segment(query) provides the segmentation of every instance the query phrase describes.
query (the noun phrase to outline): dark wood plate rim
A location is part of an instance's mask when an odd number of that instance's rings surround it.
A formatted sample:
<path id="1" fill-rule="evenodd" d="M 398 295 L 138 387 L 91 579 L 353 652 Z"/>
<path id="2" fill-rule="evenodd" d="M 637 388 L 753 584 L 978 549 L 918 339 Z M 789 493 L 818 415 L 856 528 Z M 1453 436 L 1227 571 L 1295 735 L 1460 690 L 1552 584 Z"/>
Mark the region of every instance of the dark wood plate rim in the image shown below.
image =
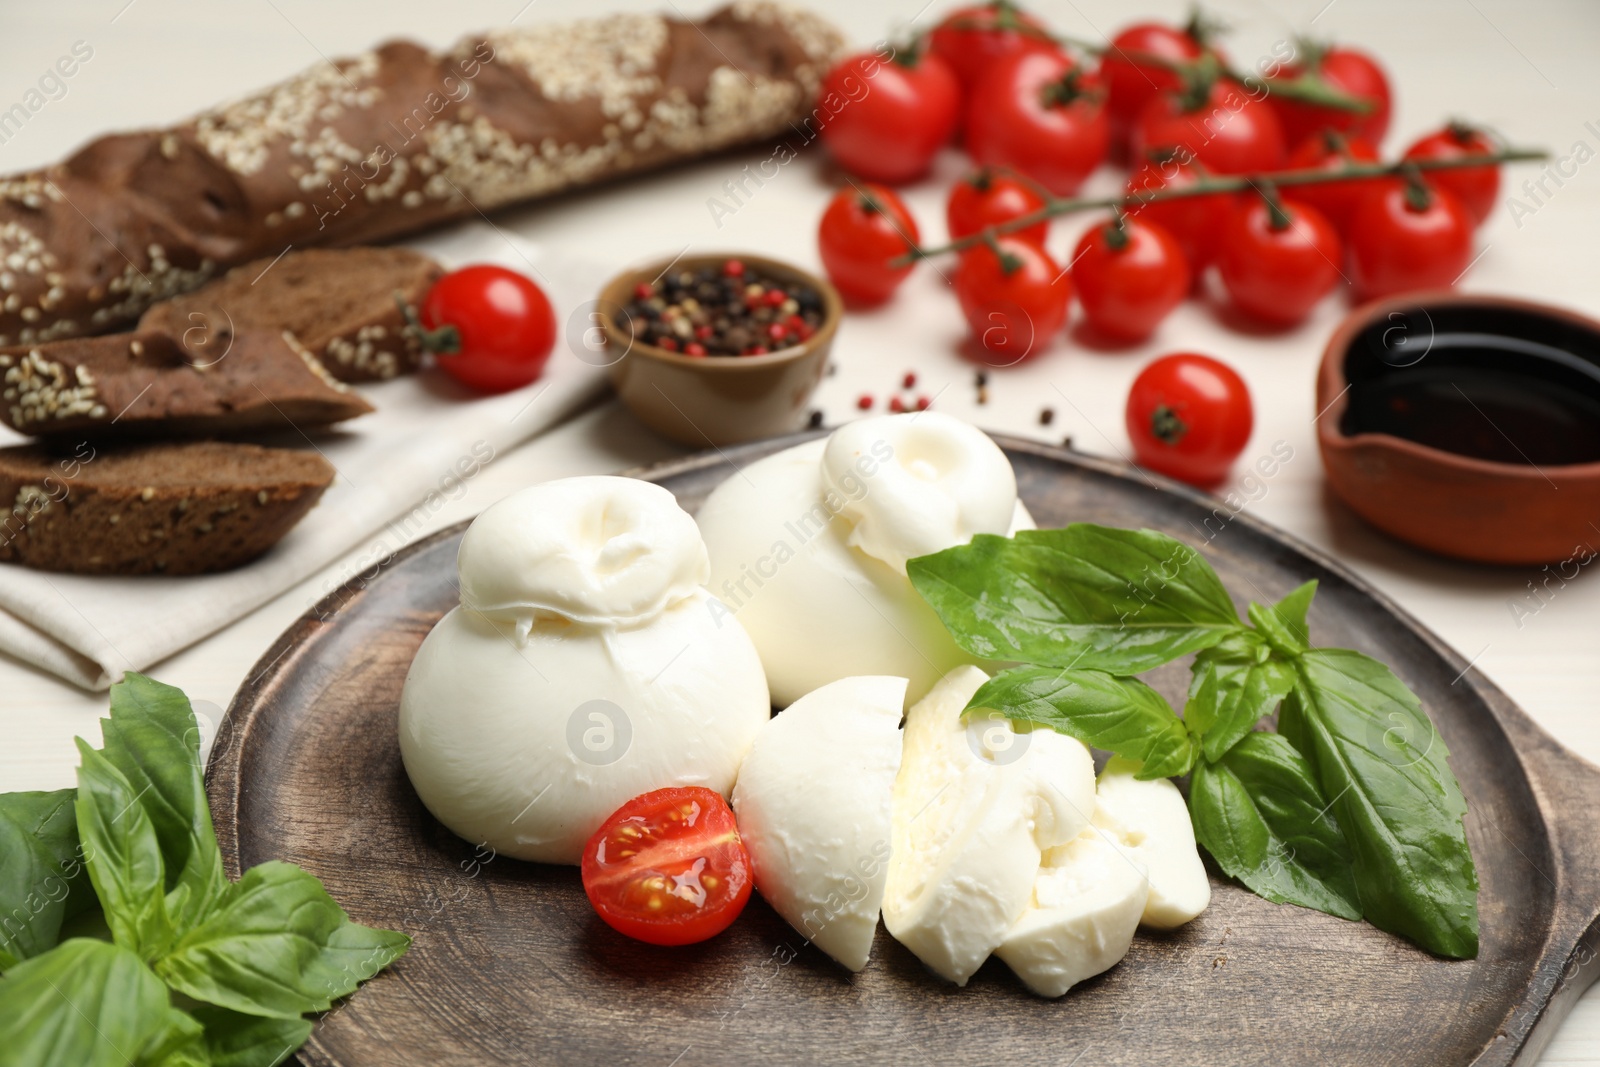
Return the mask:
<path id="1" fill-rule="evenodd" d="M 1242 510 L 1229 518 L 1288 548 L 1369 596 L 1461 674 L 1457 682 L 1469 685 L 1486 704 L 1511 747 L 1530 786 L 1556 862 L 1552 921 L 1525 999 L 1511 1015 L 1500 1037 L 1474 1061 L 1479 1065 L 1533 1063 L 1578 999 L 1600 976 L 1600 828 L 1585 824 L 1585 813 L 1600 812 L 1600 769 L 1560 744 L 1460 654 L 1383 593 L 1323 551 Z M 327 596 L 289 627 L 256 663 L 234 697 L 221 725 L 207 770 L 207 787 L 216 831 L 230 878 L 240 878 L 238 823 L 241 758 L 250 731 L 261 722 L 265 694 L 339 617 L 395 564 L 463 532 L 472 520 L 464 520 L 403 547 L 384 560 L 375 578 L 355 577 Z M 1120 463 L 1009 435 L 990 434 L 1003 449 L 1125 481 L 1140 481 L 1209 509 L 1222 501 L 1178 482 Z M 627 471 L 627 476 L 659 481 L 724 464 L 737 467 L 737 459 L 755 453 L 763 455 L 828 433 L 822 429 L 705 452 Z M 315 1030 L 298 1058 L 312 1067 L 344 1067 L 318 1044 Z"/>

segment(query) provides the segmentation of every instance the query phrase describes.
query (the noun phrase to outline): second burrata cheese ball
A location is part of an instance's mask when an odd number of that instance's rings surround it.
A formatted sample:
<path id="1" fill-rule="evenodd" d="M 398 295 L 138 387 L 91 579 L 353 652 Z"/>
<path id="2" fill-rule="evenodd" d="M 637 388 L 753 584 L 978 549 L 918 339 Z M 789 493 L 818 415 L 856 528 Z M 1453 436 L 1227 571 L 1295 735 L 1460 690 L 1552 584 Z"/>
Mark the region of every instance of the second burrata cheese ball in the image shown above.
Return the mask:
<path id="1" fill-rule="evenodd" d="M 635 796 L 661 787 L 699 785 L 729 795 L 741 763 L 771 711 L 759 655 L 736 619 L 720 620 L 705 584 L 710 564 L 696 524 L 666 489 L 636 479 L 585 476 L 551 482 L 515 493 L 486 510 L 467 530 L 457 556 L 461 601 L 424 639 L 405 682 L 400 709 L 400 746 L 407 772 L 422 802 L 444 825 L 467 840 L 519 859 L 577 864 L 585 843 L 607 817 Z"/>
<path id="2" fill-rule="evenodd" d="M 908 678 L 907 704 L 921 698 L 951 667 L 976 661 L 959 647 L 907 577 L 906 560 L 964 544 L 980 533 L 1006 535 L 1034 525 L 1018 499 L 1014 473 L 1004 453 L 985 433 L 959 419 L 927 411 L 859 420 L 823 439 L 806 443 L 758 461 L 729 476 L 709 497 L 696 516 L 709 551 L 717 624 L 742 623 L 760 653 L 774 702 L 782 707 L 829 683 L 850 676 L 889 675 Z"/>

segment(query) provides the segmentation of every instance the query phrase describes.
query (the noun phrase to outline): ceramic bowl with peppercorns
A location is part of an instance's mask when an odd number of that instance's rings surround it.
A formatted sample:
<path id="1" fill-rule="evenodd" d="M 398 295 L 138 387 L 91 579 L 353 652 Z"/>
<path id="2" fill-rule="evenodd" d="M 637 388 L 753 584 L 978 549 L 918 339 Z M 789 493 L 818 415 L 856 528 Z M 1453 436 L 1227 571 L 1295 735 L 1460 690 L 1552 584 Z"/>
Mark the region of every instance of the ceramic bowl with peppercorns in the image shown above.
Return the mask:
<path id="1" fill-rule="evenodd" d="M 622 400 L 641 421 L 665 436 L 690 445 L 730 444 L 796 431 L 806 424 L 809 398 L 825 373 L 829 351 L 842 313 L 842 301 L 830 283 L 800 268 L 761 256 L 723 253 L 683 256 L 622 272 L 602 289 L 596 315 L 605 334 L 611 379 Z"/>

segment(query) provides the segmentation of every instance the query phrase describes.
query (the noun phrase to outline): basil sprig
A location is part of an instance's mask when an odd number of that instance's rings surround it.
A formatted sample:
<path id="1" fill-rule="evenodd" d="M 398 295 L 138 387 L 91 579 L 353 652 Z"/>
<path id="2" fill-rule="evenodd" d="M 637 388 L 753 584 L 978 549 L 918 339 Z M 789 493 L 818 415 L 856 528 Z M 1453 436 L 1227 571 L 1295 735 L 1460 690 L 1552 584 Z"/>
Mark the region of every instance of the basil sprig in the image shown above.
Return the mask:
<path id="1" fill-rule="evenodd" d="M 251 868 L 237 884 L 227 882 L 205 795 L 196 720 L 183 692 L 132 672 L 112 689 L 110 718 L 102 720 L 103 747 L 97 750 L 81 740 L 77 790 L 0 794 L 0 1035 L 0 1067 L 14 1063 L 163 1067 L 275 1067 L 306 1042 L 313 1024 L 303 1015 L 324 1010 L 405 953 L 409 937 L 353 923 L 313 876 L 292 864 L 270 862 Z"/>
<path id="2" fill-rule="evenodd" d="M 961 647 L 982 658 L 1022 664 L 1000 672 L 975 694 L 968 706 L 1040 724 L 1142 763 L 1141 778 L 1191 775 L 1190 807 L 1197 840 L 1226 873 L 1266 899 L 1371 922 L 1444 957 L 1473 958 L 1478 950 L 1477 878 L 1462 822 L 1466 807 L 1441 739 L 1415 695 L 1383 664 L 1359 652 L 1311 647 L 1307 618 L 1317 583 L 1307 582 L 1274 605 L 1249 604 L 1245 623 L 1209 562 L 1197 550 L 1158 532 L 1076 524 L 1060 529 L 1019 532 L 1013 539 L 981 534 L 969 544 L 908 562 L 909 577 Z M 1132 677 L 1192 652 L 1191 683 L 1181 720 L 1155 691 Z M 1279 734 L 1258 728 L 1281 707 Z"/>

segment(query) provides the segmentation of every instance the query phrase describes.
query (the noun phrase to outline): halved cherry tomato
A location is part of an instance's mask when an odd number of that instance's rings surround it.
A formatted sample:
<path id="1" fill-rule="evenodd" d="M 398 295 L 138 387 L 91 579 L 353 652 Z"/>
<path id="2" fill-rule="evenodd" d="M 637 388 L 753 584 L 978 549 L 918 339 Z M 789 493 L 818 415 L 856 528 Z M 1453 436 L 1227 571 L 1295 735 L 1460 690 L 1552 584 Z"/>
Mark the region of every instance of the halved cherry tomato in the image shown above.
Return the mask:
<path id="1" fill-rule="evenodd" d="M 1175 61 L 1197 60 L 1203 53 L 1203 45 L 1187 32 L 1161 23 L 1145 22 L 1128 26 L 1113 37 L 1101 60 L 1100 73 L 1108 89 L 1108 112 L 1114 144 L 1123 150 L 1132 125 L 1150 99 L 1162 92 L 1180 88 L 1182 83 L 1178 72 L 1140 58 L 1147 57 Z"/>
<path id="2" fill-rule="evenodd" d="M 998 61 L 1022 51 L 1059 51 L 1040 20 L 1007 0 L 997 0 L 988 4 L 959 8 L 949 13 L 930 34 L 929 50 L 949 64 L 960 82 L 964 92 L 970 92 L 983 75 Z"/>
<path id="3" fill-rule="evenodd" d="M 1434 187 L 1447 190 L 1456 196 L 1477 225 L 1482 223 L 1492 211 L 1500 186 L 1500 167 L 1491 163 L 1486 166 L 1431 170 L 1425 172 L 1427 182 Z M 1444 129 L 1419 139 L 1404 153 L 1404 158 L 1420 160 L 1452 159 L 1496 153 L 1499 149 L 1494 139 L 1479 129 L 1453 122 Z"/>
<path id="4" fill-rule="evenodd" d="M 1367 195 L 1354 215 L 1350 240 L 1351 277 L 1362 299 L 1371 299 L 1407 291 L 1451 286 L 1469 266 L 1472 252 L 1473 225 L 1469 214 L 1453 193 L 1424 184 L 1396 182 Z"/>
<path id="5" fill-rule="evenodd" d="M 1340 280 L 1343 247 L 1335 228 L 1318 210 L 1306 204 L 1284 203 L 1277 212 L 1260 197 L 1242 204 L 1229 221 L 1217 263 L 1220 279 L 1236 307 L 1261 322 L 1285 326 L 1300 322 Z"/>
<path id="6" fill-rule="evenodd" d="M 1026 240 L 1004 235 L 995 241 L 998 252 L 986 245 L 977 245 L 962 254 L 953 285 L 975 342 L 987 354 L 986 361 L 1001 366 L 1013 365 L 1045 349 L 1066 322 L 1072 286 L 1067 274 L 1042 247 Z"/>
<path id="7" fill-rule="evenodd" d="M 1313 134 L 1330 127 L 1351 136 L 1361 137 L 1374 146 L 1381 146 L 1389 124 L 1391 107 L 1391 90 L 1383 68 L 1369 55 L 1356 49 L 1333 47 L 1310 50 L 1305 62 L 1285 66 L 1274 79 L 1268 81 L 1268 98 L 1279 117 L 1289 144 L 1297 144 Z M 1308 68 L 1314 70 L 1328 85 L 1349 95 L 1370 102 L 1371 110 L 1364 112 L 1349 111 L 1292 100 L 1270 92 L 1272 80 L 1293 80 Z"/>
<path id="8" fill-rule="evenodd" d="M 542 289 L 523 274 L 494 265 L 472 265 L 445 274 L 428 291 L 419 310 L 424 346 L 434 353 L 437 367 L 468 387 L 485 392 L 500 392 L 518 388 L 539 378 L 553 347 L 557 330 L 554 310 Z"/>
<path id="9" fill-rule="evenodd" d="M 1190 271 L 1179 244 L 1157 224 L 1127 218 L 1095 226 L 1085 233 L 1076 248 L 1070 272 L 1087 320 L 1097 331 L 1113 339 L 1135 341 L 1148 337 L 1188 293 L 1191 283 Z"/>
<path id="10" fill-rule="evenodd" d="M 873 181 L 899 184 L 921 178 L 940 149 L 950 141 L 960 114 L 961 90 L 953 72 L 941 57 L 910 52 L 887 59 L 877 53 L 864 53 L 841 60 L 823 79 L 820 99 L 843 102 L 821 124 L 820 135 L 832 155 L 847 170 Z"/>
<path id="11" fill-rule="evenodd" d="M 581 866 L 584 889 L 600 918 L 620 933 L 653 945 L 682 945 L 706 940 L 727 928 L 745 907 L 752 889 L 751 864 L 730 807 L 718 793 L 703 787 L 670 787 L 646 793 L 626 803 L 603 824 L 585 846 Z"/>
<path id="12" fill-rule="evenodd" d="M 996 225 L 1031 214 L 1045 206 L 1045 199 L 1033 184 L 1016 176 L 984 168 L 955 183 L 947 203 L 947 226 L 950 239 L 956 240 Z M 1042 221 L 1025 229 L 1012 231 L 1013 235 L 1042 245 L 1048 234 L 1049 221 Z"/>
<path id="13" fill-rule="evenodd" d="M 1219 193 L 1132 206 L 1128 210 L 1129 216 L 1158 224 L 1179 244 L 1195 278 L 1213 260 L 1220 243 L 1221 230 L 1233 209 L 1235 195 Z M 1187 160 L 1181 149 L 1175 154 L 1163 151 L 1145 162 L 1130 178 L 1125 189 L 1129 193 L 1189 188 L 1208 176 L 1204 166 Z"/>
<path id="14" fill-rule="evenodd" d="M 1125 413 L 1126 426 L 1138 464 L 1197 486 L 1207 487 L 1223 480 L 1253 431 L 1253 408 L 1248 388 L 1240 376 L 1227 365 L 1208 356 L 1185 352 L 1162 356 L 1145 367 L 1132 384 Z"/>
<path id="15" fill-rule="evenodd" d="M 1037 181 L 1055 195 L 1070 195 L 1106 156 L 1109 136 L 1102 86 L 1096 75 L 1079 70 L 1071 58 L 1057 52 L 1018 53 L 995 64 L 979 81 L 968 102 L 965 132 L 967 152 L 980 164 L 1009 167 Z"/>
<path id="16" fill-rule="evenodd" d="M 866 184 L 842 189 L 830 203 L 821 220 L 818 235 L 820 256 L 830 279 L 845 297 L 860 304 L 874 304 L 886 301 L 911 272 L 912 265 L 891 266 L 890 261 L 908 252 L 919 239 L 918 226 L 897 194 L 882 185 Z"/>
<path id="17" fill-rule="evenodd" d="M 1212 172 L 1222 174 L 1239 174 L 1271 170 L 1280 166 L 1286 153 L 1285 137 L 1280 121 L 1265 99 L 1251 97 L 1242 87 L 1225 79 L 1214 82 L 1205 100 L 1195 105 L 1180 92 L 1163 92 L 1148 102 L 1134 124 L 1129 145 L 1134 158 L 1145 158 L 1151 150 L 1171 147 L 1185 149 Z"/>
<path id="18" fill-rule="evenodd" d="M 1371 144 L 1360 137 L 1346 136 L 1332 129 L 1326 129 L 1302 142 L 1289 157 L 1287 169 L 1319 168 L 1336 173 L 1353 164 L 1379 163 L 1379 154 Z M 1351 218 L 1356 208 L 1368 192 L 1384 184 L 1387 179 L 1373 178 L 1320 184 L 1287 186 L 1284 191 L 1285 198 L 1317 208 L 1342 234 L 1348 234 Z"/>

